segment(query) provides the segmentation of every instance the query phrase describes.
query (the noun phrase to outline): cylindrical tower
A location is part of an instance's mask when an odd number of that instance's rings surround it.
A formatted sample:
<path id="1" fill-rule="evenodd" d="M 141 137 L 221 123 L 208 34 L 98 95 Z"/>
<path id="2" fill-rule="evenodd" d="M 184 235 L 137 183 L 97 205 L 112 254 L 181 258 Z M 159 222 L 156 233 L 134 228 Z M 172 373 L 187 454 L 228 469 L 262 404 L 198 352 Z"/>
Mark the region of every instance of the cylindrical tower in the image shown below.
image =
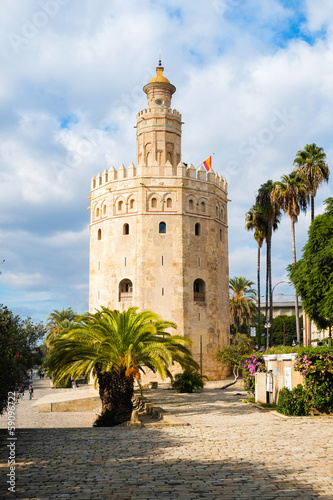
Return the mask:
<path id="1" fill-rule="evenodd" d="M 181 113 L 170 108 L 172 95 L 176 89 L 163 75 L 163 68 L 159 64 L 156 76 L 144 87 L 148 100 L 148 107 L 137 114 L 137 169 L 132 163 L 127 169 L 122 165 L 116 170 L 112 167 L 92 179 L 91 190 L 90 263 L 89 303 L 91 312 L 102 305 L 121 311 L 135 304 L 140 310 L 151 309 L 164 319 L 174 321 L 178 326 L 178 332 L 193 340 L 193 353 L 198 362 L 202 361 L 202 372 L 211 379 L 221 378 L 224 374 L 222 365 L 215 360 L 217 348 L 229 343 L 229 300 L 227 210 L 227 185 L 225 180 L 211 170 L 207 173 L 203 167 L 186 166 L 181 161 Z"/>

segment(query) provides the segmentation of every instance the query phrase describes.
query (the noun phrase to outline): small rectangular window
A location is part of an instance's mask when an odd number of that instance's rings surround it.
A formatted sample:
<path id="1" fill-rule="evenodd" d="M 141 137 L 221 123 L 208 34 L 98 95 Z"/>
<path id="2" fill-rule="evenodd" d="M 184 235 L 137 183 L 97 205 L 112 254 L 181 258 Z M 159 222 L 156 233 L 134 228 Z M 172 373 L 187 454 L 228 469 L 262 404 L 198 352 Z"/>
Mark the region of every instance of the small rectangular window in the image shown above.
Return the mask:
<path id="1" fill-rule="evenodd" d="M 198 261 L 198 266 L 199 268 L 201 264 L 201 260 L 199 256 Z"/>
<path id="2" fill-rule="evenodd" d="M 164 263 L 164 258 L 162 254 L 161 260 L 161 264 L 163 267 Z"/>
<path id="3" fill-rule="evenodd" d="M 162 296 L 164 296 L 164 288 L 162 286 Z"/>

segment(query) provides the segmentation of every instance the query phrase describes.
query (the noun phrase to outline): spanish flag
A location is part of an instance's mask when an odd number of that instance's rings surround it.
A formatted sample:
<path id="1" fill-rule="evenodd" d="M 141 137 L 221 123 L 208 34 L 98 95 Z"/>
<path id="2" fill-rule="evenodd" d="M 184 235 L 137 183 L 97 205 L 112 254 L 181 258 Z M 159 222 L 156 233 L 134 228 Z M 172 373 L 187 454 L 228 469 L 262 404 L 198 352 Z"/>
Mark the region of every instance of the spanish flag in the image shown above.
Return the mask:
<path id="1" fill-rule="evenodd" d="M 203 163 L 204 167 L 208 173 L 211 168 L 211 155 L 210 157 L 206 159 Z"/>

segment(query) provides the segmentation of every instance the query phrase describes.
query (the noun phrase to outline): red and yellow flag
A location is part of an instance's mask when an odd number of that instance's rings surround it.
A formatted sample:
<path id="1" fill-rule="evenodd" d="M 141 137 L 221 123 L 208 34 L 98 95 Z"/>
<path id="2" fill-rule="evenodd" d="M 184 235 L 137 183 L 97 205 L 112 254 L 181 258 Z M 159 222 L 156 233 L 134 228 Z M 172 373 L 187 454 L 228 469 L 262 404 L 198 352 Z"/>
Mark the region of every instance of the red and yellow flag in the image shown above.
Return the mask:
<path id="1" fill-rule="evenodd" d="M 204 167 L 208 173 L 211 168 L 211 155 L 210 157 L 206 159 L 203 163 Z"/>

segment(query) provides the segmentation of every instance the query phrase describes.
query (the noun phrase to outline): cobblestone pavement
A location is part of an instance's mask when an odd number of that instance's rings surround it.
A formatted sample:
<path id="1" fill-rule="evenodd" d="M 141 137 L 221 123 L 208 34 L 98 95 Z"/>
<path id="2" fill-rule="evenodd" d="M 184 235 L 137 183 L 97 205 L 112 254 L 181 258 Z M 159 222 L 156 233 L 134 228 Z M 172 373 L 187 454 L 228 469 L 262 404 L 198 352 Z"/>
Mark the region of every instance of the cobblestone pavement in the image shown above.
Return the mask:
<path id="1" fill-rule="evenodd" d="M 239 388 L 221 391 L 210 386 L 202 394 L 176 395 L 171 391 L 160 389 L 149 393 L 149 398 L 172 413 L 186 420 L 191 425 L 182 427 L 130 428 L 90 428 L 96 415 L 79 413 L 38 414 L 36 408 L 32 408 L 29 400 L 25 399 L 17 406 L 18 424 L 16 447 L 16 494 L 8 492 L 8 449 L 6 445 L 6 414 L 0 418 L 2 430 L 2 457 L 1 498 L 40 499 L 158 499 L 221 499 L 226 500 L 247 499 L 333 499 L 333 418 L 300 418 L 286 419 L 239 402 Z M 35 384 L 35 394 L 38 398 L 52 390 L 46 388 L 46 380 Z"/>

